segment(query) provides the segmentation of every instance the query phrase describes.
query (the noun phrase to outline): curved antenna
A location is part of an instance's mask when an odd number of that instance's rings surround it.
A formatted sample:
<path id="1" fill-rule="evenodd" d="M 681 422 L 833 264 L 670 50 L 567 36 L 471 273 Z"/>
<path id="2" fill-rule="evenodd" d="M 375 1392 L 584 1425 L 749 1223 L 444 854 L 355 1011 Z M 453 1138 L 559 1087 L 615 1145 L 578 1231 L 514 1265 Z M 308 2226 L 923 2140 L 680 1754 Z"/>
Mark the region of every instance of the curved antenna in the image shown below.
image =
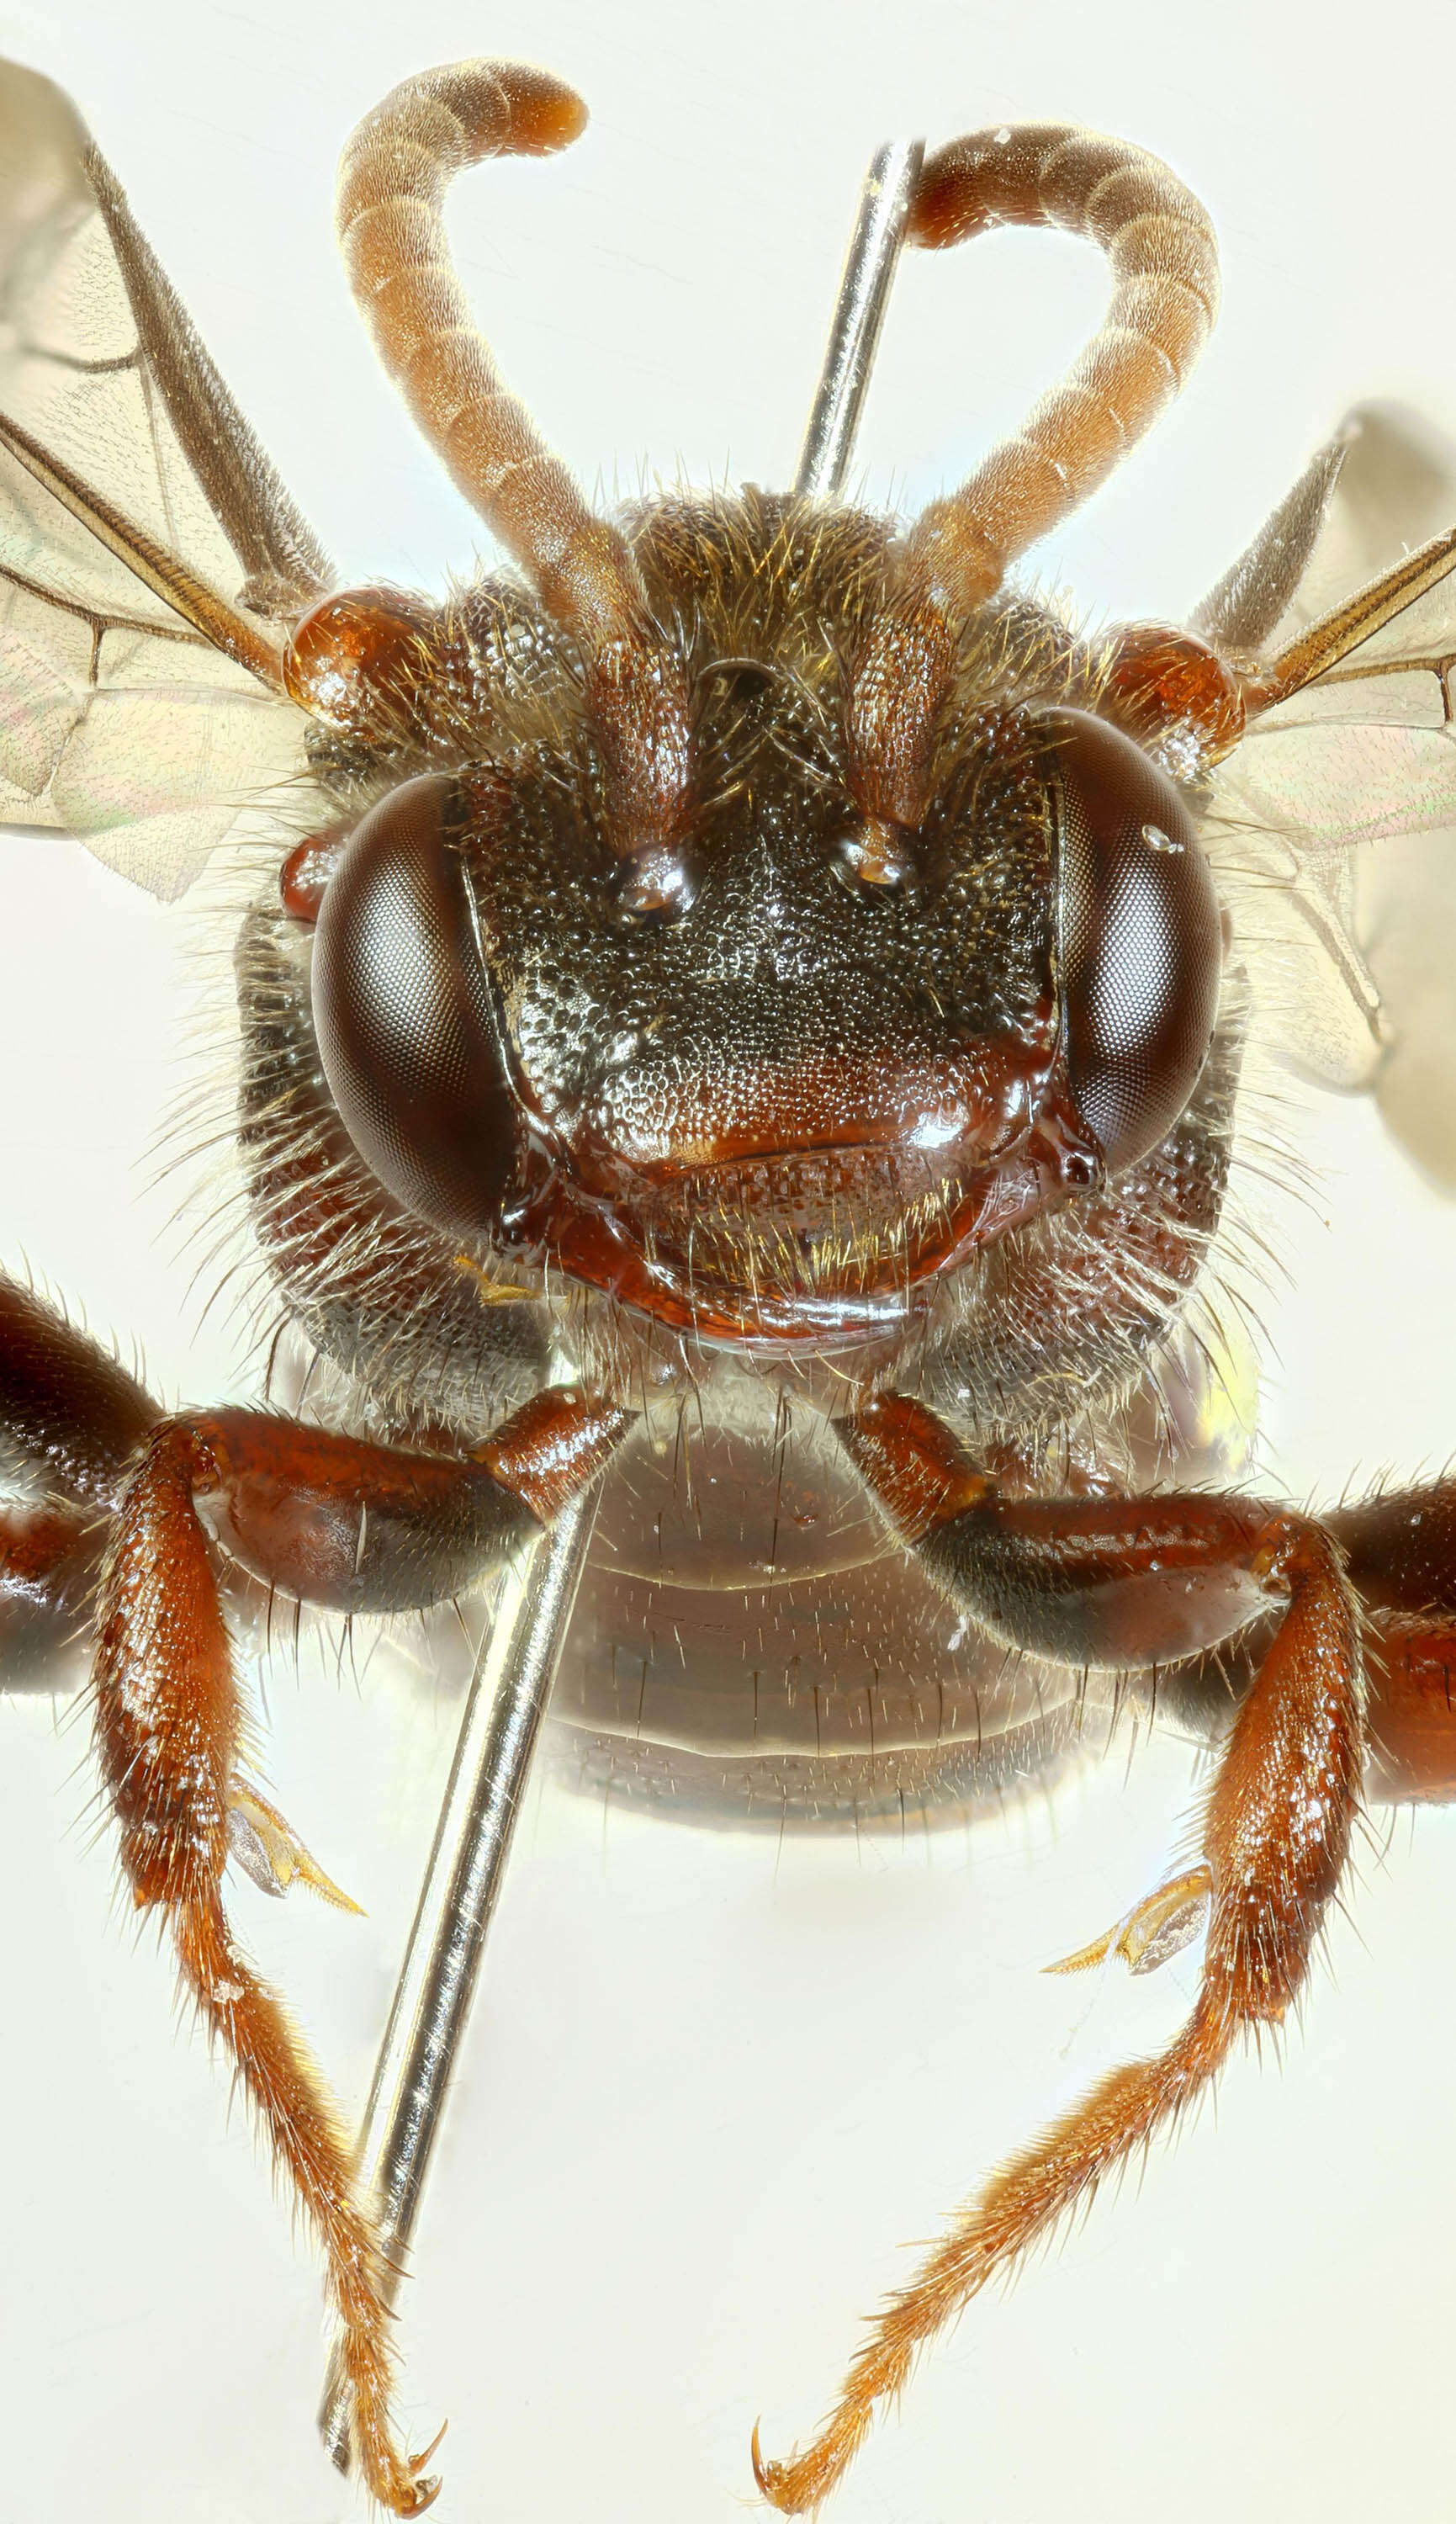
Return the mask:
<path id="1" fill-rule="evenodd" d="M 939 249 L 1004 224 L 1057 226 L 1099 245 L 1111 266 L 1116 287 L 1104 322 L 1059 386 L 1038 404 L 1019 432 L 985 460 L 958 492 L 925 510 L 908 540 L 906 564 L 946 608 L 960 612 L 995 590 L 1008 564 L 1094 491 L 1181 388 L 1216 318 L 1219 300 L 1218 247 L 1210 219 L 1197 199 L 1161 161 L 1126 143 L 1066 125 L 1029 124 L 976 133 L 940 150 L 926 165 L 911 207 L 908 241 Z"/>
<path id="2" fill-rule="evenodd" d="M 1116 287 L 1105 320 L 1060 385 L 1037 405 L 1019 432 L 986 459 L 957 492 L 926 508 L 905 541 L 890 605 L 869 637 L 850 697 L 849 726 L 851 781 L 870 819 L 914 825 L 927 804 L 936 720 L 953 666 L 959 624 L 1000 585 L 1006 566 L 1094 491 L 1181 388 L 1215 320 L 1219 297 L 1217 245 L 1210 219 L 1194 195 L 1159 160 L 1126 143 L 1066 125 L 1029 124 L 981 131 L 946 146 L 925 164 L 911 203 L 906 242 L 939 249 L 1005 224 L 1058 226 L 1100 245 L 1112 267 Z"/>
<path id="3" fill-rule="evenodd" d="M 523 65 L 475 62 L 438 69 L 402 82 L 359 124 L 341 153 L 334 217 L 347 274 L 381 362 L 461 492 L 525 569 L 551 612 L 608 636 L 641 594 L 621 538 L 595 517 L 565 466 L 551 454 L 522 404 L 508 390 L 487 345 L 477 333 L 452 263 L 443 225 L 443 198 L 454 174 L 496 155 L 547 155 L 570 144 L 586 125 L 586 108 L 564 83 Z"/>
<path id="4" fill-rule="evenodd" d="M 476 331 L 451 260 L 442 218 L 445 192 L 454 174 L 487 157 L 553 154 L 578 137 L 588 120 L 583 102 L 563 81 L 525 64 L 480 60 L 442 67 L 403 81 L 359 124 L 341 155 L 335 201 L 336 229 L 348 276 L 381 362 L 457 485 L 529 576 L 546 608 L 579 640 L 585 657 L 587 704 L 604 746 L 616 843 L 626 853 L 669 846 L 684 806 L 690 767 L 687 709 L 680 665 L 651 623 L 641 576 L 622 535 L 593 512 L 567 468 L 551 451 Z"/>

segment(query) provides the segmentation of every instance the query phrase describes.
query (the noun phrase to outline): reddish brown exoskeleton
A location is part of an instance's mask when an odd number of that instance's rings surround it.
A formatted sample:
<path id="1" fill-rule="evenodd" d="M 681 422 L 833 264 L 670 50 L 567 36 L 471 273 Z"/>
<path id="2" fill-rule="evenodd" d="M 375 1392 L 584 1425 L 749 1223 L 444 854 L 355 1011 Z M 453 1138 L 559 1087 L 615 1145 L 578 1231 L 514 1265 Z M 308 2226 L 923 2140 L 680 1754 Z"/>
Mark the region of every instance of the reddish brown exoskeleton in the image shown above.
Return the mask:
<path id="1" fill-rule="evenodd" d="M 1437 1795 L 1456 1775 L 1446 1704 L 1456 1592 L 1456 1492 L 1437 1484 L 1318 1519 L 1212 1487 L 1187 1414 L 1192 1313 L 1216 1264 L 1243 1043 L 1260 1018 L 1257 945 L 1285 917 L 1284 987 L 1320 1003 L 1326 1066 L 1355 1071 L 1377 1044 L 1377 1002 L 1349 938 L 1342 846 L 1453 815 L 1445 584 L 1456 535 L 1410 552 L 1361 594 L 1307 595 L 1369 491 L 1378 426 L 1327 450 L 1188 633 L 1142 626 L 1086 641 L 1003 582 L 1008 565 L 1102 477 L 1179 385 L 1213 317 L 1217 267 L 1207 219 L 1165 168 L 1125 146 L 1051 126 L 984 133 L 932 159 L 912 201 L 913 240 L 943 246 L 1001 221 L 1053 221 L 1103 245 L 1118 284 L 1107 328 L 1021 436 L 905 532 L 848 508 L 763 496 L 656 502 L 607 525 L 547 453 L 471 329 L 439 232 L 447 177 L 480 156 L 561 147 L 581 126 L 577 100 L 544 73 L 473 64 L 398 89 L 345 153 L 339 221 L 352 279 L 382 355 L 435 447 L 525 572 L 435 606 L 386 590 L 330 591 L 326 567 L 186 326 L 108 172 L 53 90 L 14 73 L 3 98 L 35 243 L 11 278 L 18 345 L 3 422 L 7 807 L 72 826 L 164 890 L 178 890 L 253 794 L 263 876 L 238 939 L 242 1152 L 259 1241 L 288 1316 L 337 1373 L 336 1428 L 232 1407 L 175 1417 L 24 1287 L 4 1291 L 0 1424 L 37 1491 L 7 1523 L 8 1613 L 19 1653 L 95 1603 L 97 1747 L 131 1891 L 171 1925 L 185 1983 L 233 2062 L 326 2254 L 368 2486 L 402 2514 L 432 2494 L 392 2429 L 379 2259 L 343 2143 L 287 2022 L 230 1935 L 219 1888 L 229 1855 L 269 1882 L 318 1870 L 243 1772 L 223 1594 L 237 1569 L 307 1604 L 380 1615 L 459 1594 L 606 1470 L 601 1531 L 560 1690 L 589 1743 L 611 1738 L 624 1686 L 639 1732 L 678 1755 L 733 1729 L 731 1604 L 756 1623 L 765 1575 L 796 1670 L 812 1651 L 812 1589 L 830 1576 L 851 1636 L 894 1657 L 868 1789 L 1051 1746 L 1088 1674 L 1153 1689 L 1222 1744 L 1199 1853 L 1100 1943 L 1146 1969 L 1207 1924 L 1201 1995 L 1168 2053 L 1109 2079 L 993 2184 L 876 2328 L 824 2433 L 797 2460 L 754 2462 L 768 2498 L 798 2512 L 828 2491 L 920 2343 L 1204 2086 L 1241 2031 L 1285 2016 L 1344 1867 L 1360 1783 Z M 59 329 L 82 264 L 115 327 L 95 359 L 146 405 L 154 481 L 113 476 L 67 390 Z M 792 1684 L 749 1749 L 801 1798 L 839 1758 L 841 1671 Z M 743 1500 L 773 1501 L 770 1565 L 746 1550 Z M 149 786 L 119 815 L 111 766 L 141 753 Z M 1317 833 L 1298 773 L 1313 749 L 1324 760 Z"/>

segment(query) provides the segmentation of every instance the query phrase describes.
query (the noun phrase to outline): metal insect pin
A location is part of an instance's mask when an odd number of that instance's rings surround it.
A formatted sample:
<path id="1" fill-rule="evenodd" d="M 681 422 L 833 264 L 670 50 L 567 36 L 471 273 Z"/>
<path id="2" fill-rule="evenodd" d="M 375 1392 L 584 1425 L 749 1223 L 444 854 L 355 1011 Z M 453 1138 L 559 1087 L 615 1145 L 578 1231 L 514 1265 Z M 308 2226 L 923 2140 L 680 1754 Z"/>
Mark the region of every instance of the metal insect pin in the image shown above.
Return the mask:
<path id="1" fill-rule="evenodd" d="M 361 2190 L 375 2203 L 379 2244 L 396 2283 L 412 2240 L 455 2063 L 464 2032 L 515 1820 L 558 1670 L 592 1534 L 590 1503 L 584 1498 L 560 1513 L 548 1541 L 530 1544 L 522 1567 L 508 1578 L 472 1678 L 453 1769 L 362 2124 L 357 2158 Z M 801 498 L 835 497 L 848 471 L 923 151 L 919 142 L 887 144 L 875 154 L 865 177 L 794 487 Z M 351 2400 L 342 2354 L 334 2349 L 318 2416 L 324 2445 L 339 2470 L 352 2469 Z"/>
<path id="2" fill-rule="evenodd" d="M 239 934 L 240 1153 L 249 1216 L 280 1307 L 338 1375 L 336 1427 L 241 1407 L 171 1414 L 28 1288 L 0 1284 L 0 1431 L 45 1492 L 4 1513 L 6 1644 L 56 1638 L 94 1590 L 96 1749 L 131 1892 L 170 1925 L 184 1986 L 228 2055 L 323 2246 L 340 2332 L 325 2426 L 385 2505 L 417 2513 L 437 2490 L 394 2429 L 387 2316 L 539 1720 L 584 1588 L 594 1621 L 567 1680 L 590 1699 L 592 1639 L 675 1593 L 670 1529 L 686 1413 L 768 1492 L 813 1499 L 769 1577 L 876 1574 L 860 1624 L 894 1617 L 952 1688 L 930 1758 L 947 1780 L 974 1778 L 1001 1673 L 1073 1727 L 1090 1674 L 1176 1708 L 1220 1747 L 1197 1857 L 1075 1958 L 1152 1967 L 1202 1928 L 1206 1953 L 1190 2019 L 1162 2056 L 1116 2072 L 994 2180 L 876 2325 L 826 2426 L 801 2456 L 753 2466 L 774 2504 L 801 2512 L 833 2487 L 921 2344 L 1207 2085 L 1239 2036 L 1286 2014 L 1344 1869 L 1358 1794 L 1450 1794 L 1456 1489 L 1442 1481 L 1314 1516 L 1205 1484 L 1219 1464 L 1170 1403 L 1222 1232 L 1241 1052 L 1247 875 L 1277 894 L 1328 1073 L 1383 1093 L 1387 1028 L 1348 901 L 1323 868 L 1354 840 L 1453 819 L 1451 532 L 1394 534 L 1391 567 L 1310 603 L 1329 525 L 1399 473 L 1399 432 L 1342 430 L 1184 633 L 1141 625 L 1086 640 L 1005 585 L 1008 566 L 1106 474 L 1178 387 L 1214 316 L 1218 265 L 1207 216 L 1157 160 L 1066 126 L 1004 126 L 873 173 L 796 494 L 655 503 L 617 527 L 596 517 L 503 383 L 451 272 L 439 214 L 450 175 L 485 155 L 558 149 L 582 128 L 580 101 L 544 73 L 476 62 L 408 80 L 354 134 L 342 167 L 338 223 L 352 281 L 384 361 L 444 461 L 527 574 L 436 605 L 377 589 L 342 593 L 185 321 L 104 164 L 56 91 L 15 71 L 0 88 L 33 249 L 12 268 L 0 530 L 4 808 L 68 828 L 164 893 L 231 837 L 244 788 L 271 809 L 267 881 Z M 286 2018 L 231 1934 L 220 1887 L 230 1858 L 275 1888 L 328 1879 L 249 1779 L 225 1601 L 237 1570 L 323 1610 L 380 1616 L 441 1602 L 505 1567 L 509 1577 L 474 1693 L 365 2132 L 370 2204 Z M 898 237 L 944 246 L 1002 222 L 1060 224 L 1103 245 L 1117 284 L 1108 324 L 1020 433 L 902 536 L 836 502 Z M 111 346 L 84 361 L 59 346 L 48 292 L 61 248 L 86 264 Z M 718 1513 L 678 1514 L 716 1575 L 764 1567 L 742 1548 L 742 1480 Z M 75 426 L 76 376 L 141 428 L 135 475 Z M 926 1774 L 905 1716 L 875 1749 L 871 1785 Z M 794 1748 L 771 1758 L 788 1795 L 835 1750 Z M 142 760 L 144 809 L 117 813 L 117 765 Z M 712 1642 L 676 1609 L 708 1691 Z M 159 696 L 178 742 L 152 761 Z"/>

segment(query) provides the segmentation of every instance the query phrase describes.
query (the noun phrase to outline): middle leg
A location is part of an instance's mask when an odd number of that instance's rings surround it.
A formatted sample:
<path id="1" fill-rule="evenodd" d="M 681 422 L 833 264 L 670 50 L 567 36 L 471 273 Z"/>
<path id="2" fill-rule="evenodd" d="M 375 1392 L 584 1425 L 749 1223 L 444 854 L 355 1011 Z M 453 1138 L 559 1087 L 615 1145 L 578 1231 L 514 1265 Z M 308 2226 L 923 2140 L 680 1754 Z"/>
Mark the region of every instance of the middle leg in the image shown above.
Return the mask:
<path id="1" fill-rule="evenodd" d="M 956 1601 L 1007 1641 L 1078 1664 L 1141 1665 L 1189 1653 L 1276 1604 L 1284 1614 L 1232 1728 L 1203 1819 L 1201 1883 L 1211 1908 L 1201 1983 L 1189 2021 L 1160 2057 L 1116 2069 L 985 2186 L 907 2288 L 891 2299 L 849 2369 L 839 2403 L 810 2446 L 787 2462 L 752 2457 L 760 2490 L 785 2513 L 816 2507 L 852 2460 L 880 2401 L 904 2387 L 916 2352 L 998 2272 L 1006 2272 L 1115 2167 L 1178 2114 L 1216 2072 L 1243 2030 L 1282 2019 L 1302 1985 L 1319 1926 L 1345 1866 L 1365 1747 L 1359 1615 L 1336 1543 L 1317 1524 L 1249 1502 L 1190 1496 L 1003 1501 L 928 1411 L 889 1396 L 841 1432 L 873 1490 Z M 1168 1928 L 1166 1899 L 1155 1894 L 1146 1926 L 1153 1940 Z"/>

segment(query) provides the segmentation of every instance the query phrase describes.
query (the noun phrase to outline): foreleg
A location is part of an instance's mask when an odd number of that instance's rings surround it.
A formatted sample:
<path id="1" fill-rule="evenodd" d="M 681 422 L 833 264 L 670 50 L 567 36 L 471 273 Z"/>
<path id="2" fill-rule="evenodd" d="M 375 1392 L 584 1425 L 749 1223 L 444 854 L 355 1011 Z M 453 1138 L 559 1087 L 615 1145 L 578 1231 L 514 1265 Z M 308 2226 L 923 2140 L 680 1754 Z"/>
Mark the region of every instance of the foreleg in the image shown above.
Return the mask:
<path id="1" fill-rule="evenodd" d="M 928 1412 L 892 1396 L 841 1432 L 872 1488 L 946 1587 L 982 1624 L 1014 1643 L 1083 1664 L 1144 1664 L 1191 1652 L 1274 1602 L 1285 1614 L 1236 1719 L 1203 1818 L 1200 1867 L 1155 1896 L 1122 1928 L 1123 1950 L 1143 1958 L 1207 1903 L 1208 1934 L 1200 1987 L 1189 2021 L 1161 2057 L 1117 2069 L 985 2187 L 906 2290 L 892 2299 L 850 2368 L 840 2403 L 813 2444 L 790 2462 L 753 2461 L 760 2488 L 779 2509 L 796 2514 L 819 2503 L 853 2457 L 881 2399 L 902 2389 L 917 2349 L 1173 2117 L 1207 2084 L 1243 2029 L 1281 2021 L 1304 1980 L 1313 1942 L 1345 1862 L 1361 1774 L 1363 1728 L 1358 1614 L 1336 1545 L 1316 1524 L 1249 1503 L 1198 1497 L 1001 1501 Z"/>
<path id="2" fill-rule="evenodd" d="M 161 1907 L 171 1929 L 185 1984 L 236 2067 L 279 2164 L 320 2238 L 339 2322 L 362 2471 L 371 2494 L 395 2513 L 413 2514 L 430 2502 L 436 2488 L 398 2448 L 390 2417 L 391 2361 L 379 2256 L 367 2215 L 354 2196 L 349 2139 L 282 2007 L 233 1940 L 222 1906 L 220 1881 L 241 1814 L 254 1865 L 270 1866 L 281 1881 L 311 1864 L 285 1824 L 236 1780 L 241 1714 L 201 1499 L 238 1553 L 263 1577 L 315 1602 L 374 1613 L 430 1603 L 482 1574 L 594 1476 L 626 1424 L 626 1416 L 564 1387 L 540 1395 L 467 1461 L 416 1456 L 239 1410 L 164 1423 L 155 1430 L 124 1489 L 101 1584 L 96 1660 L 96 1736 L 106 1784 L 121 1827 L 122 1866 L 139 1907 Z"/>
<path id="3" fill-rule="evenodd" d="M 1362 1605 L 1367 1690 L 1367 1795 L 1375 1802 L 1445 1802 L 1456 1798 L 1456 1481 L 1446 1480 L 1379 1495 L 1322 1516 L 1321 1524 L 1342 1549 L 1348 1578 Z M 1221 1738 L 1250 1676 L 1252 1633 L 1227 1645 L 1216 1660 L 1198 1661 L 1153 1676 L 1150 1703 L 1197 1735 Z"/>
<path id="4" fill-rule="evenodd" d="M 232 1940 L 221 1900 L 221 1872 L 231 1852 L 261 1880 L 280 1888 L 297 1875 L 334 1892 L 281 1818 L 238 1775 L 240 1710 L 209 1529 L 262 1579 L 312 1603 L 363 1614 L 420 1609 L 474 1581 L 596 1476 L 629 1418 L 572 1388 L 548 1388 L 463 1459 L 411 1452 L 333 1435 L 273 1415 L 236 1410 L 171 1420 L 113 1358 L 29 1290 L 0 1280 L 0 1445 L 46 1496 L 0 1512 L 0 1648 L 74 1621 L 106 1546 L 96 1612 L 96 1734 L 104 1777 L 121 1826 L 122 1866 L 139 1907 L 162 1906 L 173 1933 L 184 1980 L 236 2065 L 281 2165 L 320 2235 L 340 2317 L 363 2472 L 373 2495 L 400 2514 L 419 2511 L 435 2493 L 396 2446 L 389 2417 L 390 2363 L 376 2243 L 353 2191 L 349 2140 L 283 2010 Z"/>

